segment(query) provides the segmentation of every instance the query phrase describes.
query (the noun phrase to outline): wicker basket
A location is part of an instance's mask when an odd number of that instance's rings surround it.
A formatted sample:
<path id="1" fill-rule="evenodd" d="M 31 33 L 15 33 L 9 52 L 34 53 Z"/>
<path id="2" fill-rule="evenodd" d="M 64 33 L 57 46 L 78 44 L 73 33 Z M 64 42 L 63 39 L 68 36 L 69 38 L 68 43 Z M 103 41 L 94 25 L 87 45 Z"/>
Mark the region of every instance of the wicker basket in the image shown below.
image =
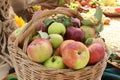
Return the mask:
<path id="1" fill-rule="evenodd" d="M 28 0 L 27 8 L 23 11 L 20 12 L 21 16 L 27 21 L 30 21 L 35 11 L 34 11 L 32 7 L 36 5 L 41 6 L 41 10 L 50 9 L 48 10 L 52 9 L 55 9 L 57 7 L 68 7 L 68 5 L 69 5 L 71 0 L 64 0 L 64 3 L 60 5 L 58 5 L 58 0 L 47 0 L 49 1 L 45 0 L 47 1 L 41 1 L 38 0 L 30 2 Z M 83 7 L 79 6 L 78 11 L 81 12 L 85 12 L 89 10 Z"/>
<path id="2" fill-rule="evenodd" d="M 0 80 L 1 80 L 8 74 L 10 67 L 10 65 L 0 58 Z"/>
<path id="3" fill-rule="evenodd" d="M 55 9 L 56 7 L 65 6 L 65 4 L 69 4 L 70 2 L 70 0 L 63 0 L 65 1 L 61 4 L 58 4 L 58 1 L 60 0 L 25 0 L 27 1 L 23 0 L 25 1 L 17 0 L 19 1 L 11 0 L 13 1 L 12 4 L 13 8 L 15 11 L 15 12 L 17 15 L 22 17 L 23 19 L 24 17 L 24 21 L 25 19 L 28 23 L 29 19 L 30 21 L 32 17 L 34 10 L 33 12 L 32 6 L 36 5 L 41 6 L 41 8 L 42 10 L 47 9 Z M 19 7 L 21 6 L 22 4 L 22 7 L 20 8 L 16 8 L 16 6 Z M 20 3 L 21 5 L 18 4 Z"/>
<path id="4" fill-rule="evenodd" d="M 17 26 L 14 20 L 15 14 L 12 8 L 9 3 L 9 0 L 0 0 L 0 58 L 7 62 L 8 63 L 12 66 L 11 62 L 7 48 L 7 44 L 9 35 L 13 32 L 13 29 L 14 31 L 17 27 Z"/>
<path id="5" fill-rule="evenodd" d="M 38 16 L 33 18 L 23 30 L 16 40 L 17 41 L 13 42 L 11 41 L 11 37 L 9 37 L 9 43 L 8 48 L 11 54 L 11 56 L 15 70 L 19 80 L 72 80 L 101 80 L 101 77 L 106 66 L 108 58 L 108 54 L 106 54 L 110 52 L 108 52 L 106 53 L 104 58 L 99 62 L 96 64 L 92 66 L 87 66 L 87 67 L 76 71 L 71 69 L 60 69 L 46 68 L 43 66 L 30 60 L 27 55 L 26 53 L 26 49 L 28 44 L 29 37 L 31 33 L 35 28 L 36 25 L 43 20 L 54 14 L 59 14 L 57 13 L 68 15 L 66 16 L 71 16 L 79 18 L 81 21 L 82 19 L 82 18 L 78 12 L 67 8 L 63 8 L 59 7 L 53 10 L 47 10 L 42 12 L 40 16 L 39 14 Z"/>

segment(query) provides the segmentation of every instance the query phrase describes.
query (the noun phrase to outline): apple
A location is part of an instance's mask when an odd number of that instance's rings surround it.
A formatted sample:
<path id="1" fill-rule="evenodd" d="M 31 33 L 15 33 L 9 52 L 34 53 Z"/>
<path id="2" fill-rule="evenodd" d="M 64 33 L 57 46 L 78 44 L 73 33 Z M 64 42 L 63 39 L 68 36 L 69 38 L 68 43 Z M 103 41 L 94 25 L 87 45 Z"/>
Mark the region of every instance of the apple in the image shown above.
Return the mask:
<path id="1" fill-rule="evenodd" d="M 59 69 L 64 69 L 65 68 L 65 64 L 63 62 L 62 57 L 58 56 L 53 56 L 51 57 L 47 60 L 45 61 L 43 65 L 46 67 Z"/>
<path id="2" fill-rule="evenodd" d="M 75 70 L 83 68 L 88 64 L 89 59 L 90 55 L 89 57 L 89 52 L 88 48 L 81 42 L 75 41 L 71 43 L 70 43 L 64 47 L 64 48 L 62 52 L 62 57 L 64 64 L 68 67 L 72 69 L 77 69 Z"/>
<path id="3" fill-rule="evenodd" d="M 36 28 L 37 31 L 41 31 L 40 30 L 43 32 L 47 32 L 47 28 L 43 26 L 45 25 L 43 24 L 45 23 L 41 22 L 40 23 Z"/>
<path id="4" fill-rule="evenodd" d="M 71 43 L 75 41 L 73 40 L 64 40 L 61 44 L 59 48 L 60 55 L 61 55 L 63 50 L 65 47 L 66 46 Z"/>
<path id="5" fill-rule="evenodd" d="M 71 39 L 77 41 L 83 42 L 84 38 L 84 31 L 83 33 L 82 29 L 76 27 L 70 26 L 72 27 L 67 27 L 66 33 L 65 36 L 66 39 Z"/>
<path id="6" fill-rule="evenodd" d="M 37 17 L 39 15 L 44 11 L 41 10 L 39 10 L 35 12 L 34 13 L 32 17 L 33 18 Z"/>
<path id="7" fill-rule="evenodd" d="M 105 17 L 104 19 L 103 17 L 103 23 L 107 25 L 110 24 L 111 19 L 109 17 Z"/>
<path id="8" fill-rule="evenodd" d="M 106 48 L 105 40 L 103 38 L 99 37 L 100 38 L 93 38 L 93 43 L 101 43 L 99 44 L 103 45 L 104 49 Z"/>
<path id="9" fill-rule="evenodd" d="M 103 38 L 99 37 L 95 38 L 88 38 L 85 42 L 85 44 L 89 46 L 94 43 L 98 43 L 102 44 L 105 49 L 106 47 L 105 42 Z"/>
<path id="10" fill-rule="evenodd" d="M 94 64 L 98 62 L 102 59 L 103 59 L 103 58 L 105 54 L 105 49 L 103 45 L 99 43 L 95 43 L 91 44 L 88 48 L 89 48 L 90 57 L 88 65 L 89 64 Z"/>
<path id="11" fill-rule="evenodd" d="M 53 55 L 60 56 L 61 56 L 60 53 L 60 47 L 56 48 L 58 49 L 54 49 Z"/>
<path id="12" fill-rule="evenodd" d="M 49 37 L 49 41 L 51 42 L 54 49 L 58 48 L 63 41 L 64 40 L 62 36 L 59 34 L 50 34 Z"/>
<path id="13" fill-rule="evenodd" d="M 12 32 L 11 36 L 11 40 L 14 41 L 15 41 L 15 40 L 22 30 L 24 28 L 17 28 L 16 30 Z"/>
<path id="14" fill-rule="evenodd" d="M 50 58 L 53 52 L 52 46 L 49 40 L 42 38 L 38 38 L 34 40 L 28 45 L 27 50 L 28 57 L 32 60 L 36 62 L 42 63 L 43 62 L 49 58 L 49 56 Z"/>
<path id="15" fill-rule="evenodd" d="M 66 33 L 66 29 L 64 25 L 63 24 L 58 22 L 55 22 L 51 24 L 48 28 L 48 33 L 51 34 L 59 34 L 64 35 Z"/>
<path id="16" fill-rule="evenodd" d="M 95 29 L 89 26 L 81 26 L 82 31 L 83 29 L 84 35 L 84 40 L 86 40 L 88 38 L 95 37 L 96 35 Z"/>
<path id="17" fill-rule="evenodd" d="M 81 24 L 79 19 L 77 18 L 71 17 L 71 22 L 72 22 L 74 26 L 79 27 L 80 27 Z"/>

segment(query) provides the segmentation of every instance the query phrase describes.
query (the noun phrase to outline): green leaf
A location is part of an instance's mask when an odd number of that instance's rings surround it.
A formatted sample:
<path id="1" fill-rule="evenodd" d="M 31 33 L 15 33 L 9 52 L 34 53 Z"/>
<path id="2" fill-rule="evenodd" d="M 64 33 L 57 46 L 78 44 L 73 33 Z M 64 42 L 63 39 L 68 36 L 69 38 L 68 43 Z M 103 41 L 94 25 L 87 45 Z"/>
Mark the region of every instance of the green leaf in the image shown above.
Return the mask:
<path id="1" fill-rule="evenodd" d="M 47 27 L 52 23 L 56 21 L 53 19 L 45 19 L 44 22 L 44 27 Z"/>
<path id="2" fill-rule="evenodd" d="M 105 25 L 101 24 L 100 25 L 96 27 L 96 32 L 98 33 L 102 31 L 104 27 L 103 26 Z"/>
<path id="3" fill-rule="evenodd" d="M 101 8 L 96 8 L 96 13 L 95 11 L 94 17 L 98 19 L 98 24 L 101 23 L 102 19 L 102 13 L 103 15 L 102 10 Z"/>
<path id="4" fill-rule="evenodd" d="M 62 16 L 58 16 L 56 20 L 58 22 L 64 23 L 62 24 L 67 27 L 71 25 L 72 25 L 71 18 L 70 17 Z"/>
<path id="5" fill-rule="evenodd" d="M 49 36 L 46 32 L 38 31 L 39 34 L 41 38 L 43 38 L 48 39 L 49 37 Z"/>
<path id="6" fill-rule="evenodd" d="M 110 55 L 110 59 L 112 59 L 112 60 L 116 58 L 116 54 L 111 53 L 113 54 Z"/>
<path id="7" fill-rule="evenodd" d="M 112 60 L 112 62 L 120 62 L 120 60 Z"/>
<path id="8" fill-rule="evenodd" d="M 81 21 L 82 24 L 88 26 L 94 26 L 94 23 L 91 23 L 93 22 L 87 19 L 85 19 Z"/>

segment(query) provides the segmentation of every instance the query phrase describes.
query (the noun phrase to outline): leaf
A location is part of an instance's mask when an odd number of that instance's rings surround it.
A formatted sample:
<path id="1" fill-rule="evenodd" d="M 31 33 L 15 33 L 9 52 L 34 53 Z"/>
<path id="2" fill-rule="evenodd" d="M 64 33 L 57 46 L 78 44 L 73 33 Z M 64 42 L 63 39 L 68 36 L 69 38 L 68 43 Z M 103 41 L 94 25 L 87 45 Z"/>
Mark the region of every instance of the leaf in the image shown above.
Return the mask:
<path id="1" fill-rule="evenodd" d="M 43 38 L 48 39 L 49 37 L 49 36 L 46 32 L 38 31 L 39 34 L 41 38 Z"/>
<path id="2" fill-rule="evenodd" d="M 63 19 L 62 23 L 67 27 L 71 25 L 72 25 L 71 19 L 69 18 L 65 18 L 67 19 Z"/>
<path id="3" fill-rule="evenodd" d="M 72 25 L 71 18 L 70 17 L 62 16 L 58 16 L 56 20 L 58 22 L 64 23 L 62 24 L 67 27 L 71 25 Z"/>
<path id="4" fill-rule="evenodd" d="M 102 10 L 101 8 L 96 8 L 96 13 L 95 11 L 94 17 L 98 19 L 98 24 L 101 23 L 102 19 L 102 13 L 103 15 Z"/>
<path id="5" fill-rule="evenodd" d="M 120 60 L 112 60 L 112 62 L 120 62 Z"/>
<path id="6" fill-rule="evenodd" d="M 85 42 L 85 44 L 89 45 L 93 43 L 93 39 L 92 38 L 88 38 Z"/>
<path id="7" fill-rule="evenodd" d="M 112 53 L 113 54 L 111 54 L 109 59 L 111 59 L 112 60 L 116 58 L 116 55 Z"/>
<path id="8" fill-rule="evenodd" d="M 56 21 L 53 19 L 45 19 L 44 22 L 44 27 L 47 27 L 52 23 Z"/>
<path id="9" fill-rule="evenodd" d="M 91 23 L 93 22 L 87 19 L 85 19 L 80 22 L 84 25 L 90 26 L 94 26 L 94 23 Z"/>
<path id="10" fill-rule="evenodd" d="M 101 24 L 100 25 L 96 27 L 96 32 L 98 33 L 102 31 L 104 27 L 103 26 L 105 25 Z"/>

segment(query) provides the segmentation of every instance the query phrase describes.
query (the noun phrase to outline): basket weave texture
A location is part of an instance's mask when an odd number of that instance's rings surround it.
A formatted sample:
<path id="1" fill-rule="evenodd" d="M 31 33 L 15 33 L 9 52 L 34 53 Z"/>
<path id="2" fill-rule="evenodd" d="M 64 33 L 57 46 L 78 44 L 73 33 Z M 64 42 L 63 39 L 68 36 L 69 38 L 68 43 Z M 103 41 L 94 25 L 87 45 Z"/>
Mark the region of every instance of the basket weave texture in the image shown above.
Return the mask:
<path id="1" fill-rule="evenodd" d="M 71 69 L 60 69 L 46 68 L 42 65 L 34 62 L 29 59 L 26 53 L 26 47 L 27 49 L 29 39 L 32 31 L 34 31 L 36 24 L 37 26 L 40 22 L 54 14 L 64 14 L 68 16 L 76 17 L 81 20 L 82 20 L 82 18 L 78 12 L 67 8 L 59 7 L 53 10 L 47 10 L 43 11 L 40 15 L 38 15 L 32 19 L 22 31 L 18 37 L 15 42 L 13 42 L 11 41 L 11 37 L 9 37 L 9 39 L 8 43 L 9 43 L 8 47 L 9 51 L 11 54 L 11 56 L 16 72 L 17 75 L 19 80 L 101 80 L 101 77 L 105 68 L 107 63 L 108 55 L 109 52 L 106 53 L 104 58 L 99 62 L 96 64 L 92 66 L 88 66 L 82 69 L 76 71 Z"/>
<path id="2" fill-rule="evenodd" d="M 9 3 L 9 0 L 0 0 L 0 58 L 7 62 L 8 63 L 12 66 L 10 57 L 8 52 L 7 45 L 9 35 L 17 28 L 17 26 L 13 18 L 14 18 L 15 14 L 11 7 Z"/>

